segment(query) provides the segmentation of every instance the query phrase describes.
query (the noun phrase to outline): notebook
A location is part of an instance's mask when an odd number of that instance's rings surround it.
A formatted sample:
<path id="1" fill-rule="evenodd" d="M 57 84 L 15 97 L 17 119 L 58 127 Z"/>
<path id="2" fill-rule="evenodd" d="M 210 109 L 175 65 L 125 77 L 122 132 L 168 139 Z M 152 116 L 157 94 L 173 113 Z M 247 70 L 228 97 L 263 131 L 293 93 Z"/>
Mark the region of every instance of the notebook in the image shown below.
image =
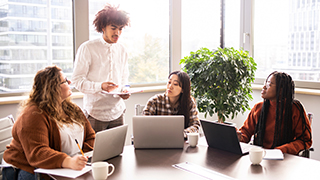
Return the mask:
<path id="1" fill-rule="evenodd" d="M 233 153 L 241 155 L 248 154 L 250 148 L 254 146 L 245 143 L 239 142 L 235 127 L 230 125 L 225 124 L 212 121 L 204 120 L 200 120 L 208 146 L 213 148 L 217 148 L 223 150 Z"/>
<path id="2" fill-rule="evenodd" d="M 84 154 L 89 157 L 89 164 L 95 162 L 99 161 L 103 161 L 119 155 L 123 152 L 123 148 L 124 148 L 127 130 L 128 125 L 127 124 L 98 132 L 96 134 L 93 151 L 91 151 Z"/>
<path id="3" fill-rule="evenodd" d="M 184 129 L 184 116 L 180 115 L 155 115 L 153 116 L 134 116 L 132 121 L 133 125 L 133 142 L 135 149 L 161 148 L 184 148 L 184 137 L 183 133 Z"/>

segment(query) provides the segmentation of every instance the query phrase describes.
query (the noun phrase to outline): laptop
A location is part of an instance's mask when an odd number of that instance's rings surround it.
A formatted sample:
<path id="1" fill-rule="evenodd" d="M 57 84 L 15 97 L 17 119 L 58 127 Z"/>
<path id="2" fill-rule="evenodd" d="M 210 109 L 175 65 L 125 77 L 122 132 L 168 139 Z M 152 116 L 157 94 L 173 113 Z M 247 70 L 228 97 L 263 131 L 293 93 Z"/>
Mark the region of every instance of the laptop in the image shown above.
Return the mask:
<path id="1" fill-rule="evenodd" d="M 133 142 L 135 149 L 164 148 L 184 148 L 184 133 L 183 135 L 184 127 L 184 115 L 153 115 L 151 116 L 134 116 L 132 120 L 133 126 Z"/>
<path id="2" fill-rule="evenodd" d="M 200 120 L 201 124 L 207 143 L 209 147 L 215 148 L 227 151 L 233 153 L 241 155 L 248 154 L 250 148 L 254 146 L 246 143 L 239 142 L 235 127 L 230 125 L 225 124 L 212 121 L 204 120 Z"/>
<path id="3" fill-rule="evenodd" d="M 85 156 L 88 156 L 89 158 L 88 162 L 91 163 L 99 161 L 103 161 L 119 155 L 123 152 L 123 148 L 124 148 L 127 130 L 128 125 L 126 124 L 124 125 L 105 130 L 97 132 L 96 134 L 93 151 L 92 151 L 85 153 Z"/>

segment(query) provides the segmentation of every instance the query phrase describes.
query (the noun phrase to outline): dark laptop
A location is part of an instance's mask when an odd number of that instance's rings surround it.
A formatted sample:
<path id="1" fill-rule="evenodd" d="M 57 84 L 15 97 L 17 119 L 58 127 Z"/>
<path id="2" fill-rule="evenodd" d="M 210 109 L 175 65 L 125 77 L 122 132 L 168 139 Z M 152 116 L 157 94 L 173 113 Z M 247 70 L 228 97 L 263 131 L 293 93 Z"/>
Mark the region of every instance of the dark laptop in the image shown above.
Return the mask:
<path id="1" fill-rule="evenodd" d="M 227 151 L 233 153 L 241 155 L 249 153 L 249 149 L 253 146 L 245 143 L 239 142 L 236 131 L 236 128 L 233 126 L 225 124 L 212 121 L 204 120 L 200 120 L 208 146 L 210 147 L 219 149 Z"/>

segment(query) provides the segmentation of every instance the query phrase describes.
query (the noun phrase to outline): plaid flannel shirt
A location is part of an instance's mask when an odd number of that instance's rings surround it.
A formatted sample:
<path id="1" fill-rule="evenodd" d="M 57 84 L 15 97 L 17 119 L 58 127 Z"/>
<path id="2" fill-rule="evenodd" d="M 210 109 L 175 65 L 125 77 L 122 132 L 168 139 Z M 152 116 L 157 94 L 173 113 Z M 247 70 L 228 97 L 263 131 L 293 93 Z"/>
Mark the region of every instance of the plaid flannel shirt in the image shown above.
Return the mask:
<path id="1" fill-rule="evenodd" d="M 178 108 L 175 109 L 171 108 L 171 107 L 168 96 L 165 95 L 165 93 L 163 94 L 158 94 L 152 97 L 148 100 L 147 104 L 143 110 L 143 114 L 146 115 L 177 115 L 178 111 Z M 188 127 L 184 130 L 184 135 L 186 139 L 186 133 L 193 132 L 199 132 L 200 123 L 199 120 L 198 116 L 198 112 L 195 101 L 191 97 L 190 106 L 190 119 Z"/>

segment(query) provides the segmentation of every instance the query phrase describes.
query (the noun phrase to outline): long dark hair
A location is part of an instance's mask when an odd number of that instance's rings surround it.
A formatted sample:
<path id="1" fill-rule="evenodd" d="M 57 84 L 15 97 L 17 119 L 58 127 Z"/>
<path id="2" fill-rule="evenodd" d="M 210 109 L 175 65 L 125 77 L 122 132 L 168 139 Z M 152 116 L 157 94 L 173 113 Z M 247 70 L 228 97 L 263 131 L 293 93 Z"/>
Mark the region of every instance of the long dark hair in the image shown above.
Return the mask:
<path id="1" fill-rule="evenodd" d="M 191 100 L 190 89 L 191 83 L 188 74 L 182 71 L 174 71 L 169 74 L 168 78 L 169 80 L 170 76 L 174 74 L 178 76 L 179 80 L 179 85 L 182 89 L 182 93 L 180 93 L 180 96 L 178 100 L 179 101 L 178 114 L 179 115 L 184 115 L 185 119 L 185 128 L 189 127 L 190 117 L 190 106 Z"/>
<path id="2" fill-rule="evenodd" d="M 302 120 L 303 126 L 303 130 L 302 137 L 296 137 L 304 142 L 311 141 L 304 139 L 304 135 L 305 131 L 309 131 L 311 136 L 310 129 L 307 128 L 306 124 L 306 120 L 304 115 L 305 113 L 304 108 L 298 100 L 294 100 L 294 91 L 295 85 L 290 75 L 286 74 L 286 73 L 274 71 L 267 77 L 266 83 L 268 79 L 272 74 L 276 81 L 276 112 L 274 140 L 271 149 L 276 147 L 293 141 L 294 137 L 292 130 L 292 106 L 295 105 L 299 109 L 300 113 L 300 117 Z M 265 131 L 266 121 L 270 104 L 270 100 L 264 98 L 264 101 L 259 119 L 255 129 L 254 142 L 255 145 L 263 146 L 263 142 Z M 283 123 L 283 129 L 281 132 L 281 126 Z"/>

